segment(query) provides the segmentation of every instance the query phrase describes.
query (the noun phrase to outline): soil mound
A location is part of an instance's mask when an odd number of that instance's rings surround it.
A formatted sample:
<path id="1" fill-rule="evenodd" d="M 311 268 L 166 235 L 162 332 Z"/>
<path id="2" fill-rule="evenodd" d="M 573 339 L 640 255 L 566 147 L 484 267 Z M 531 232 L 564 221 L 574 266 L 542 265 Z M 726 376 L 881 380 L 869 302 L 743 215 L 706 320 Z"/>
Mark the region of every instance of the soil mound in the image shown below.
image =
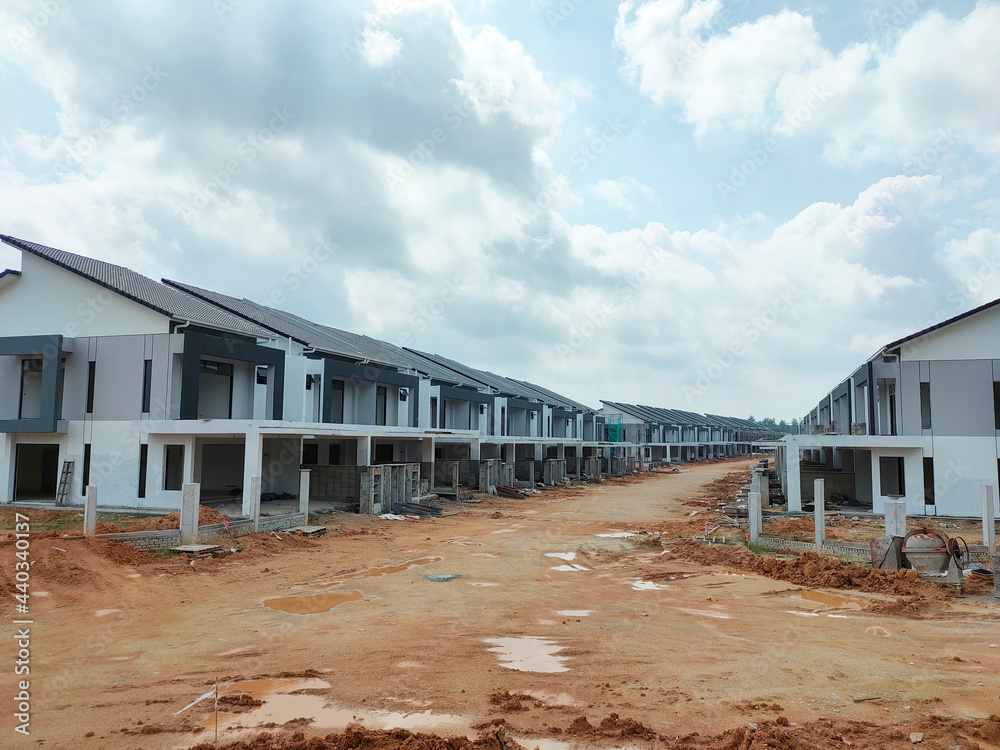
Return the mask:
<path id="1" fill-rule="evenodd" d="M 166 515 L 130 520 L 124 519 L 117 523 L 100 524 L 109 530 L 101 533 L 114 533 L 180 529 L 180 517 L 178 512 L 172 512 Z M 218 524 L 229 521 L 229 517 L 210 507 L 202 505 L 199 509 L 199 526 Z"/>
<path id="2" fill-rule="evenodd" d="M 941 586 L 922 580 L 915 570 L 886 571 L 854 565 L 845 565 L 838 559 L 807 551 L 792 559 L 783 559 L 758 556 L 744 546 L 701 546 L 694 542 L 686 542 L 670 547 L 675 556 L 707 565 L 720 565 L 807 587 L 850 589 L 872 593 L 914 597 L 918 596 L 933 600 L 951 599 L 951 593 Z"/>
<path id="3" fill-rule="evenodd" d="M 446 738 L 431 734 L 416 733 L 401 729 L 385 730 L 370 730 L 352 723 L 341 733 L 309 738 L 301 731 L 288 736 L 274 735 L 263 733 L 248 739 L 219 745 L 220 750 L 361 750 L 395 750 L 400 747 L 409 750 L 525 750 L 522 746 L 508 736 L 505 727 L 495 725 L 484 728 L 474 740 L 459 736 Z M 196 746 L 191 750 L 212 750 L 214 743 L 206 742 Z"/>

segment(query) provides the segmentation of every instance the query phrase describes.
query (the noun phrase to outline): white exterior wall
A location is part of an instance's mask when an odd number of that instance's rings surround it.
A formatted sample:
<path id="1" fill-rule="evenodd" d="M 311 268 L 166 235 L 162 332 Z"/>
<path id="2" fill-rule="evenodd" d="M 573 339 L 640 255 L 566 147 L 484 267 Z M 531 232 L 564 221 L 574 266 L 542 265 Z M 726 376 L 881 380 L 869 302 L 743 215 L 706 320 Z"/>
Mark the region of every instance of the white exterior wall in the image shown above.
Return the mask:
<path id="1" fill-rule="evenodd" d="M 6 286 L 0 296 L 0 318 L 3 322 L 3 336 L 62 335 L 71 338 L 86 336 L 109 336 L 169 332 L 169 318 L 101 287 L 75 274 L 25 252 L 22 256 L 22 276 Z"/>
<path id="2" fill-rule="evenodd" d="M 901 361 L 936 360 L 1000 359 L 1000 336 L 996 335 L 1000 327 L 1000 309 L 992 308 L 906 343 L 901 348 L 900 355 Z"/>

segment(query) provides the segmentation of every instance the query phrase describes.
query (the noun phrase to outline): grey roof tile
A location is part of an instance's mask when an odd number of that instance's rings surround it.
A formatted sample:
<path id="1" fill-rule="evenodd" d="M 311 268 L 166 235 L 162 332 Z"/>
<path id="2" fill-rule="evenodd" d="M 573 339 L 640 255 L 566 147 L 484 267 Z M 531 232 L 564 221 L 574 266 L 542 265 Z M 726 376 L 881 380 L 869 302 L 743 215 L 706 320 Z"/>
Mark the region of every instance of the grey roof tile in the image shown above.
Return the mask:
<path id="1" fill-rule="evenodd" d="M 41 258 L 168 317 L 240 334 L 263 338 L 274 338 L 273 333 L 217 307 L 206 303 L 181 291 L 156 281 L 124 267 L 1 234 L 0 240 L 13 247 Z"/>

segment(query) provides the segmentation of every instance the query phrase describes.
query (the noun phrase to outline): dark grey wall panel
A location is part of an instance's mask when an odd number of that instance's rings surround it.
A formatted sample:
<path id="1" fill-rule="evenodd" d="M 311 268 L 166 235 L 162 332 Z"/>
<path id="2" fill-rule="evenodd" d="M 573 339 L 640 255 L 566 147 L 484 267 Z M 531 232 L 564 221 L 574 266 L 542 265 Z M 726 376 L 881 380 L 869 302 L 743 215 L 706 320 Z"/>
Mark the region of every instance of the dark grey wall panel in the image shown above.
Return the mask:
<path id="1" fill-rule="evenodd" d="M 899 435 L 921 435 L 920 386 L 920 367 L 918 362 L 905 362 L 900 364 L 900 378 L 897 384 L 897 423 Z"/>
<path id="2" fill-rule="evenodd" d="M 993 369 L 991 360 L 965 360 L 961 361 L 930 361 L 930 379 L 933 434 L 943 436 L 995 436 L 993 401 Z"/>

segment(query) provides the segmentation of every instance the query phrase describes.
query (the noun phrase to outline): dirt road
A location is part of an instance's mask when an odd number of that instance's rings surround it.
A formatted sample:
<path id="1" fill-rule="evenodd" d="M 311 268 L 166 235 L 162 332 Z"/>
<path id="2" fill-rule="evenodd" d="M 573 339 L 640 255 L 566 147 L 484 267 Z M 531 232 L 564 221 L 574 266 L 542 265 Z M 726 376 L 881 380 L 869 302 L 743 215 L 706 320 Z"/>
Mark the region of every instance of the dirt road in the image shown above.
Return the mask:
<path id="1" fill-rule="evenodd" d="M 173 715 L 220 680 L 224 686 L 220 740 L 253 735 L 238 728 L 291 724 L 317 736 L 342 729 L 355 717 L 371 728 L 403 727 L 430 732 L 476 736 L 475 725 L 503 718 L 509 735 L 531 748 L 651 746 L 696 732 L 702 737 L 780 720 L 781 727 L 829 726 L 839 735 L 853 722 L 880 747 L 910 746 L 909 731 L 922 731 L 925 747 L 952 747 L 931 716 L 987 717 L 1000 711 L 1000 606 L 960 600 L 945 601 L 905 618 L 861 609 L 895 597 L 840 590 L 817 593 L 785 582 L 690 560 L 654 538 L 620 534 L 700 521 L 689 504 L 705 484 L 747 462 L 687 466 L 681 473 L 470 506 L 460 516 L 412 522 L 339 515 L 329 536 L 315 541 L 272 535 L 253 541 L 248 551 L 191 565 L 176 556 L 134 566 L 111 561 L 100 544 L 37 537 L 32 543 L 32 716 L 30 740 L 5 729 L 2 747 L 91 748 L 188 748 L 215 736 L 211 699 Z M 595 726 L 612 712 L 653 730 L 573 734 L 582 716 Z M 980 732 L 979 747 L 999 747 L 991 729 Z M 13 570 L 13 546 L 3 548 L 3 570 Z"/>

